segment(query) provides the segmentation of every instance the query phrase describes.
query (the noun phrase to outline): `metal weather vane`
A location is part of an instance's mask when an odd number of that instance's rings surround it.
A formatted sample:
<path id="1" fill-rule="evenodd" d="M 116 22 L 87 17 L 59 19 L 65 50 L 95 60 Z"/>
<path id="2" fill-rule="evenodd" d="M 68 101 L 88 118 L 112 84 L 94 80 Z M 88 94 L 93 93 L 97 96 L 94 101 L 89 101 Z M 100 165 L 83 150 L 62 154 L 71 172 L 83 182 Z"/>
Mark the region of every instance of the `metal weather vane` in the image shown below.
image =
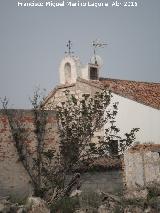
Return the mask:
<path id="1" fill-rule="evenodd" d="M 71 52 L 72 44 L 71 40 L 69 40 L 66 45 L 66 46 L 68 49 L 69 50 L 64 52 L 69 55 L 70 55 L 74 53 L 72 50 Z"/>
<path id="2" fill-rule="evenodd" d="M 102 48 L 106 45 L 109 45 L 107 43 L 103 43 L 99 41 L 97 39 L 92 42 L 93 50 L 94 54 L 95 64 L 97 64 L 96 53 L 97 48 Z"/>

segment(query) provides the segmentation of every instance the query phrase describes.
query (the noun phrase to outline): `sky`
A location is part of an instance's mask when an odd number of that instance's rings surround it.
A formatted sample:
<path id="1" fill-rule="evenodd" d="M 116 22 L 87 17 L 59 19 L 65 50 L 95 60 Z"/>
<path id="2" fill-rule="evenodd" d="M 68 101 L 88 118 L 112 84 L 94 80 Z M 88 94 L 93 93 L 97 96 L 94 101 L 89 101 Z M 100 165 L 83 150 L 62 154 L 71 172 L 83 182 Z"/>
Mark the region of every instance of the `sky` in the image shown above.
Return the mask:
<path id="1" fill-rule="evenodd" d="M 63 7 L 30 7 L 18 6 L 17 0 L 0 0 L 0 97 L 3 99 L 5 95 L 9 100 L 11 108 L 31 108 L 29 97 L 32 97 L 35 87 L 39 86 L 41 89 L 45 88 L 48 94 L 59 82 L 59 75 L 58 71 L 60 63 L 65 54 L 67 41 L 70 39 L 73 44 L 72 48 L 75 55 L 80 57 L 81 62 L 84 64 L 88 63 L 93 54 L 92 41 L 98 39 L 109 44 L 102 49 L 99 49 L 97 53 L 103 60 L 103 66 L 99 74 L 103 77 L 141 81 L 156 82 L 160 82 L 160 26 L 159 22 L 160 18 L 160 0 L 137 0 L 137 7 L 123 7 L 124 1 L 120 0 L 116 1 L 122 3 L 121 7 L 112 6 L 113 0 L 102 0 L 109 3 L 109 7 L 71 7 L 67 6 Z M 20 3 L 33 3 L 33 1 L 18 0 Z M 35 3 L 40 2 L 45 4 L 45 0 L 34 1 Z M 100 2 L 100 0 L 95 1 L 91 0 L 90 2 Z M 83 2 L 88 2 L 88 0 L 84 0 Z"/>

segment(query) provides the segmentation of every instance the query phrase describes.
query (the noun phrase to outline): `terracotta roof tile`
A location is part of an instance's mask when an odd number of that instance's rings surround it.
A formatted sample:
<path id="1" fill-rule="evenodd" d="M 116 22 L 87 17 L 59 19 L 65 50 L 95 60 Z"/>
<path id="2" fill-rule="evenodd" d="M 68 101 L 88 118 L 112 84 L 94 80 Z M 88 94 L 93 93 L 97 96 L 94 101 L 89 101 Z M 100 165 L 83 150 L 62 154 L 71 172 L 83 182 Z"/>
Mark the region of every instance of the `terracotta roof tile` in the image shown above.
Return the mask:
<path id="1" fill-rule="evenodd" d="M 135 101 L 151 107 L 160 110 L 160 83 L 140 82 L 136 81 L 124 80 L 105 78 L 100 78 L 99 81 L 90 81 L 79 78 L 76 80 L 90 85 L 101 89 L 105 88 L 117 94 Z M 75 85 L 76 84 L 72 84 L 68 85 L 62 85 L 58 86 L 52 90 L 50 94 L 48 95 L 43 104 L 44 105 L 47 103 L 50 98 L 54 96 L 58 89 L 66 88 L 66 89 Z"/>
<path id="2" fill-rule="evenodd" d="M 160 144 L 139 144 L 135 145 L 127 150 L 131 153 L 140 152 L 144 152 L 145 150 L 145 152 L 149 151 L 154 152 L 160 152 Z"/>
<path id="3" fill-rule="evenodd" d="M 105 78 L 100 78 L 100 81 L 104 87 L 119 95 L 123 96 L 138 102 L 144 104 L 153 108 L 160 109 L 160 83 L 141 82 L 136 81 L 124 80 L 115 79 Z"/>

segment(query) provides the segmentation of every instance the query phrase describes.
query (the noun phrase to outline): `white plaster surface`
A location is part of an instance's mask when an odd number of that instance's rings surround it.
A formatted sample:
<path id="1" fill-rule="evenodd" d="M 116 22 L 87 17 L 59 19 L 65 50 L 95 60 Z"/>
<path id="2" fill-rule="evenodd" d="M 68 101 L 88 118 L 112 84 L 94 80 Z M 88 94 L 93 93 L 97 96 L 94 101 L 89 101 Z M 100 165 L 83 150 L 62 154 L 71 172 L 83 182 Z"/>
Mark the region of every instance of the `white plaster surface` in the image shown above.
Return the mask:
<path id="1" fill-rule="evenodd" d="M 115 94 L 113 94 L 113 96 L 110 107 L 114 102 L 119 102 L 118 109 L 118 114 L 116 118 L 117 124 L 121 131 L 121 134 L 128 132 L 133 128 L 140 128 L 139 132 L 136 135 L 136 141 L 138 141 L 141 143 L 154 143 L 159 144 L 160 142 L 160 110 L 154 109 L 148 106 L 146 106 L 142 104 L 120 96 Z"/>

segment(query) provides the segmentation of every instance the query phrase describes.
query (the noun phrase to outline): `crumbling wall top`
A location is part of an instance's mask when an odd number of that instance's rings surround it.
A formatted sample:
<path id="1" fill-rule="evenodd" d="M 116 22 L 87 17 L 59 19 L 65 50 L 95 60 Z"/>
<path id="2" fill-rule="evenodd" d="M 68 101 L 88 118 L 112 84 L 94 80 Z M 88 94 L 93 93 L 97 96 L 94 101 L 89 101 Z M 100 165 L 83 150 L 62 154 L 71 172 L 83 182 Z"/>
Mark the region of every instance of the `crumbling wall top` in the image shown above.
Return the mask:
<path id="1" fill-rule="evenodd" d="M 134 146 L 127 150 L 127 151 L 131 153 L 140 152 L 150 152 L 148 151 L 155 152 L 160 152 L 160 144 L 138 144 Z"/>

